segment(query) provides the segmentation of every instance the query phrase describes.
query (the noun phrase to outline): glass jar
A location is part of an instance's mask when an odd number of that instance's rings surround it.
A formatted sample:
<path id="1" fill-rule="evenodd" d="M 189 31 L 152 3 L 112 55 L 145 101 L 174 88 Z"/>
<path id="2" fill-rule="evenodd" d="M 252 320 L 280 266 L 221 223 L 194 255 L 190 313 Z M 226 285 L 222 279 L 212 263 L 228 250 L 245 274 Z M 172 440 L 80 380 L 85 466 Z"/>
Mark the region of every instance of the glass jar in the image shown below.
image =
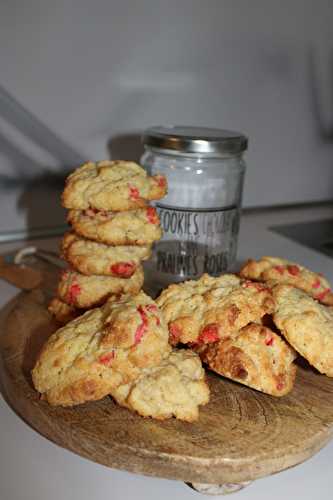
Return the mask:
<path id="1" fill-rule="evenodd" d="M 150 174 L 160 173 L 166 175 L 168 182 L 168 195 L 154 204 L 159 212 L 164 237 L 155 245 L 152 257 L 145 265 L 146 275 L 149 291 L 153 293 L 171 283 L 200 277 L 204 272 L 216 276 L 232 268 L 236 257 L 240 212 L 245 165 L 242 155 L 247 148 L 247 138 L 242 134 L 224 130 L 194 127 L 172 126 L 174 127 L 154 127 L 145 131 L 143 138 L 145 151 L 140 162 Z"/>

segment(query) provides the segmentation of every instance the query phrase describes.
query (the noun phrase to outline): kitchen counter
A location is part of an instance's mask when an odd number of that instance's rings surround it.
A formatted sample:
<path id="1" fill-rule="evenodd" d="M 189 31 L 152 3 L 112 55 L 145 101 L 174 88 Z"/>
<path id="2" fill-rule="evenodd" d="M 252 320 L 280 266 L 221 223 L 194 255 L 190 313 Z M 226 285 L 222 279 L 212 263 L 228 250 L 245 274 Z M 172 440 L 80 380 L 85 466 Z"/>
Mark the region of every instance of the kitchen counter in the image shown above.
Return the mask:
<path id="1" fill-rule="evenodd" d="M 142 500 L 151 498 L 183 500 L 200 498 L 199 494 L 181 482 L 141 476 L 107 468 L 84 459 L 50 442 L 34 431 L 11 410 L 0 396 L 1 445 L 0 450 L 0 500 L 80 500 L 131 499 Z M 294 260 L 324 274 L 333 284 L 333 260 L 326 256 L 271 231 L 270 226 L 333 218 L 333 206 L 280 209 L 260 211 L 249 211 L 243 215 L 239 243 L 238 260 L 265 255 L 276 255 Z M 330 477 L 333 460 L 333 441 L 311 459 L 300 465 L 272 476 L 255 481 L 245 489 L 233 494 L 233 498 L 247 500 L 279 500 L 285 498 L 302 498 L 302 500 L 311 500 L 317 497 L 320 488 L 320 500 L 331 500 L 332 496 Z M 0 307 L 17 294 L 17 289 L 0 280 Z M 51 238 L 31 242 L 43 249 L 56 249 L 59 239 Z M 0 245 L 0 255 L 19 248 L 28 243 L 14 242 Z"/>

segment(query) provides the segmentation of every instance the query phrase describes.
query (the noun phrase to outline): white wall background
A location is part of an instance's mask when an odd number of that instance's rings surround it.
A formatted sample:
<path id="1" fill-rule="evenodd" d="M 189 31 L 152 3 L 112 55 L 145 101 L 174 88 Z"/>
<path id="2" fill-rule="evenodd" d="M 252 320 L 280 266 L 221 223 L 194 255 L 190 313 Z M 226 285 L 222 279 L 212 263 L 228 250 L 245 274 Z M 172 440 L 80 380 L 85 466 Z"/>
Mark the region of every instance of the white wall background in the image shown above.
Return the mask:
<path id="1" fill-rule="evenodd" d="M 254 206 L 329 199 L 333 197 L 333 2 L 329 0 L 294 0 L 279 2 L 272 0 L 205 0 L 131 0 L 28 0 L 3 0 L 0 7 L 0 181 L 8 187 L 0 190 L 0 230 L 60 223 L 63 219 L 53 188 L 48 191 L 42 182 L 38 187 L 16 185 L 18 181 L 34 175 L 43 176 L 46 171 L 58 172 L 65 166 L 70 167 L 85 159 L 103 159 L 110 156 L 110 140 L 114 155 L 131 158 L 138 153 L 136 141 L 131 135 L 140 133 L 147 126 L 170 123 L 213 126 L 244 131 L 249 137 L 248 168 L 244 197 L 244 205 Z"/>

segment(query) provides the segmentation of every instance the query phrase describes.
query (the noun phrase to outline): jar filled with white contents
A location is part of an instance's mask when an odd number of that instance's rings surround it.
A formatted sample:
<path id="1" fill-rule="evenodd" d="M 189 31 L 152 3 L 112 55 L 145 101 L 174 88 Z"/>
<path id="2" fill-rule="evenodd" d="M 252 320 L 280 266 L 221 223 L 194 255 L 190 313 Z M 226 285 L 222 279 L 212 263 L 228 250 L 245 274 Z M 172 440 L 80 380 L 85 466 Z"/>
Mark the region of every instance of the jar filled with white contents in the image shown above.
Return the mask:
<path id="1" fill-rule="evenodd" d="M 155 292 L 171 283 L 200 277 L 204 273 L 217 276 L 233 267 L 236 256 L 241 203 L 245 166 L 243 155 L 248 143 L 247 139 L 243 134 L 231 131 L 208 128 L 179 126 L 155 127 L 146 130 L 143 137 L 145 151 L 140 162 L 150 174 L 160 173 L 166 176 L 168 181 L 168 195 L 155 203 L 161 222 L 164 237 L 155 245 L 152 257 L 145 265 L 146 279 L 151 292 Z"/>

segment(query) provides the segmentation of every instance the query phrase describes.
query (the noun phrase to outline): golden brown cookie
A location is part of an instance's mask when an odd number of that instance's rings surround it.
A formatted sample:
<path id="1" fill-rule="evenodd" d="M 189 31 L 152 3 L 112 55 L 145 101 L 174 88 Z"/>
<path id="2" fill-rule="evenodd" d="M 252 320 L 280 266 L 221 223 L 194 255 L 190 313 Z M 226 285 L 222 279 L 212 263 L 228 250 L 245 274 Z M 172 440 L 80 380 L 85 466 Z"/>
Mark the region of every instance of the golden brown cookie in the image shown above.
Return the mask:
<path id="1" fill-rule="evenodd" d="M 199 406 L 209 402 L 209 389 L 205 379 L 205 373 L 199 357 L 189 350 L 178 350 L 174 349 L 170 355 L 162 360 L 159 365 L 144 369 L 138 378 L 127 384 L 112 389 L 111 394 L 118 403 L 146 417 L 151 417 L 162 420 L 174 416 L 178 419 L 190 422 L 197 420 L 199 415 Z"/>
<path id="2" fill-rule="evenodd" d="M 320 304 L 303 291 L 296 288 L 290 285 L 278 285 L 272 290 L 276 301 L 276 311 L 273 316 L 274 322 L 284 336 L 293 347 L 313 366 L 320 372 L 333 378 L 333 308 Z"/>
<path id="3" fill-rule="evenodd" d="M 292 390 L 296 374 L 296 366 L 293 362 L 296 357 L 295 351 L 278 335 L 268 328 L 258 324 L 251 323 L 241 329 L 237 335 L 208 345 L 200 345 L 195 350 L 199 351 L 202 360 L 212 370 L 219 374 L 248 386 L 265 393 L 275 396 L 284 396 Z"/>
<path id="4" fill-rule="evenodd" d="M 99 275 L 112 276 L 122 278 L 130 278 L 140 266 L 140 262 L 149 258 L 151 251 L 151 247 L 147 246 L 109 246 L 78 237 L 72 231 L 64 235 L 61 246 L 62 256 L 74 269 L 83 274 L 88 275 Z"/>
<path id="5" fill-rule="evenodd" d="M 84 312 L 86 310 L 81 310 L 67 304 L 61 300 L 57 297 L 54 297 L 51 301 L 48 307 L 48 310 L 50 313 L 58 323 L 65 324 L 74 319 Z"/>
<path id="6" fill-rule="evenodd" d="M 102 161 L 97 163 L 89 162 L 78 168 L 67 178 L 65 188 L 62 197 L 62 203 L 65 208 L 82 210 L 90 208 L 95 208 L 98 210 L 105 210 L 120 211 L 129 210 L 146 206 L 148 200 L 156 200 L 161 198 L 167 193 L 167 184 L 166 179 L 163 175 L 148 176 L 144 169 L 134 162 L 124 161 Z"/>
<path id="7" fill-rule="evenodd" d="M 140 375 L 143 370 L 160 364 L 163 358 L 169 356 L 168 333 L 164 319 L 153 300 L 142 292 L 133 298 L 125 297 L 117 303 L 107 302 L 103 307 L 90 310 L 54 333 L 43 347 L 32 373 L 33 382 L 35 387 L 51 405 L 71 406 L 89 401 L 101 399 L 120 385 L 127 384 Z"/>
<path id="8" fill-rule="evenodd" d="M 82 210 L 70 210 L 68 214 L 67 220 L 72 226 L 75 232 L 79 235 L 92 240 L 110 245 L 132 245 L 147 246 L 160 239 L 162 235 L 162 231 L 160 227 L 160 223 L 155 207 L 148 207 L 143 209 L 132 210 L 124 212 L 97 211 L 93 209 Z"/>
<path id="9" fill-rule="evenodd" d="M 263 284 L 243 280 L 232 274 L 228 274 L 215 278 L 206 274 L 196 281 L 187 281 L 183 283 L 171 285 L 158 296 L 157 302 L 163 313 L 168 324 L 170 335 L 170 342 L 174 345 L 179 342 L 186 343 L 210 343 L 229 336 L 251 322 L 259 321 L 264 315 L 272 313 L 274 309 L 274 301 L 270 288 Z"/>
<path id="10" fill-rule="evenodd" d="M 278 283 L 292 285 L 308 293 L 314 298 L 327 305 L 333 305 L 333 294 L 330 289 L 330 285 L 326 279 L 320 274 L 315 273 L 300 265 L 281 258 L 266 256 L 257 261 L 250 259 L 244 264 L 240 272 L 240 276 L 244 278 L 251 279 L 263 282 L 267 282 L 271 286 Z"/>
<path id="11" fill-rule="evenodd" d="M 94 307 L 103 303 L 112 296 L 118 296 L 122 294 L 128 294 L 133 295 L 137 294 L 142 287 L 144 279 L 143 266 L 139 266 L 136 272 L 128 279 L 105 276 L 98 276 L 94 275 L 88 276 L 84 275 L 72 270 L 63 271 L 58 285 L 57 294 L 60 299 L 67 304 L 79 308 L 87 308 Z"/>

